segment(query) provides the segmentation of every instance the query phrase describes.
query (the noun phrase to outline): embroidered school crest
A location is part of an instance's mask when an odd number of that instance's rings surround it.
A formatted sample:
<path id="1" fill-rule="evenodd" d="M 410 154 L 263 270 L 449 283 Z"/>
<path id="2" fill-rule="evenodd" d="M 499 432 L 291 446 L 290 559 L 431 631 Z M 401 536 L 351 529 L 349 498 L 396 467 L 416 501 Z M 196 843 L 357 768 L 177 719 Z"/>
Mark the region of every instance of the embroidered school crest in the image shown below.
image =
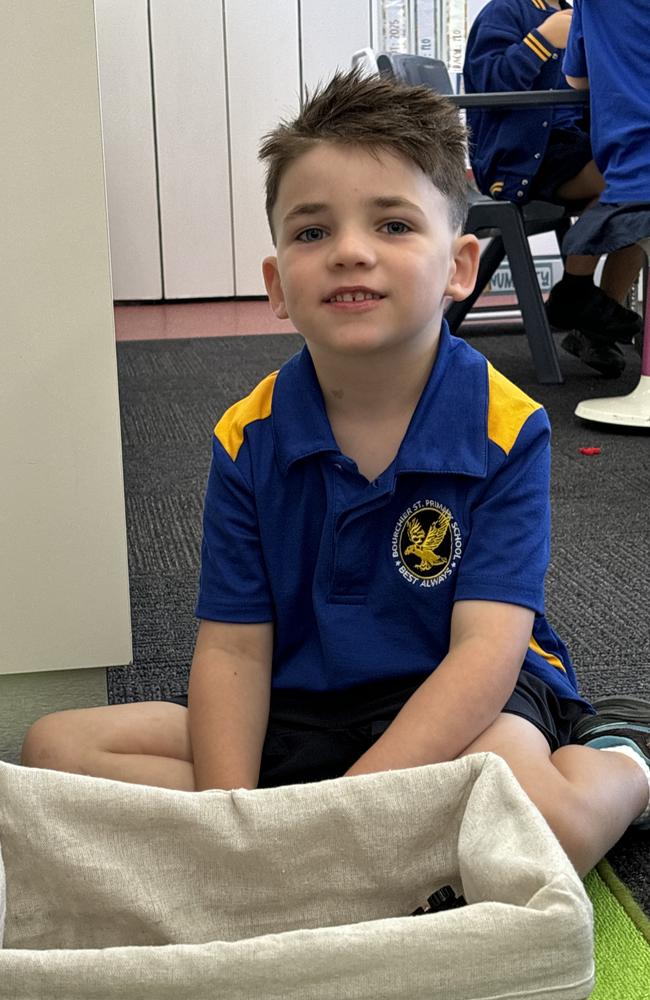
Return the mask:
<path id="1" fill-rule="evenodd" d="M 399 573 L 407 582 L 425 587 L 436 586 L 448 578 L 455 569 L 462 554 L 462 540 L 459 526 L 448 508 L 436 501 L 427 499 L 415 503 L 400 516 L 393 533 L 392 544 L 393 561 Z"/>

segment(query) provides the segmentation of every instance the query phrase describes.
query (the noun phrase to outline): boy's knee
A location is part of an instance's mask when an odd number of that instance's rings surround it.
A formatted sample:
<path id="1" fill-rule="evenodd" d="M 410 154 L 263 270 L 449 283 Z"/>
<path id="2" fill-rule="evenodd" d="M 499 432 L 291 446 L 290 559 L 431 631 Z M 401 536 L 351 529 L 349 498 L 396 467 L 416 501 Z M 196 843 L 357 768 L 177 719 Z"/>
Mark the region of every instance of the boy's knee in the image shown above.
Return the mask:
<path id="1" fill-rule="evenodd" d="M 29 767 L 37 767 L 58 770 L 77 770 L 73 765 L 78 747 L 73 740 L 69 725 L 68 713 L 56 712 L 42 717 L 30 726 L 24 738 L 21 754 L 21 765 Z"/>

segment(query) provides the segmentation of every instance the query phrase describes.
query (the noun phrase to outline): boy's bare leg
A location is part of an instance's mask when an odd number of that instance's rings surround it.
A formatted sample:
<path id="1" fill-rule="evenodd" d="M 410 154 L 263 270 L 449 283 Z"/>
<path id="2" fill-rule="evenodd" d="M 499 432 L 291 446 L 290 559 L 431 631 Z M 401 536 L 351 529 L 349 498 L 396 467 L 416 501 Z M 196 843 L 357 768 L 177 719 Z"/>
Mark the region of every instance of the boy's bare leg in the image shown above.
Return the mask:
<path id="1" fill-rule="evenodd" d="M 504 759 L 523 788 L 545 818 L 580 875 L 585 875 L 620 838 L 628 827 L 643 811 L 648 803 L 648 782 L 641 768 L 623 754 L 603 752 L 583 746 L 568 745 L 552 753 L 544 736 L 527 720 L 504 712 L 461 756 L 484 751 L 492 751 Z"/>
<path id="2" fill-rule="evenodd" d="M 621 304 L 625 302 L 627 295 L 645 263 L 645 254 L 639 245 L 634 244 L 609 254 L 605 263 L 600 283 L 600 287 L 608 296 Z"/>
<path id="3" fill-rule="evenodd" d="M 600 286 L 605 293 L 620 304 L 624 303 L 629 291 L 645 262 L 645 256 L 640 247 L 634 245 L 610 253 L 604 265 Z M 590 161 L 578 174 L 560 186 L 557 193 L 563 198 L 569 200 L 580 200 L 591 199 L 591 203 L 595 203 L 605 187 L 605 182 L 594 161 Z M 568 274 L 588 276 L 593 274 L 599 258 L 585 255 L 569 255 L 566 260 L 565 269 Z"/>
<path id="4" fill-rule="evenodd" d="M 23 746 L 21 763 L 26 766 L 39 767 L 185 791 L 195 791 L 187 709 L 178 705 L 162 702 L 143 702 L 105 707 L 62 711 L 40 718 L 28 731 Z"/>

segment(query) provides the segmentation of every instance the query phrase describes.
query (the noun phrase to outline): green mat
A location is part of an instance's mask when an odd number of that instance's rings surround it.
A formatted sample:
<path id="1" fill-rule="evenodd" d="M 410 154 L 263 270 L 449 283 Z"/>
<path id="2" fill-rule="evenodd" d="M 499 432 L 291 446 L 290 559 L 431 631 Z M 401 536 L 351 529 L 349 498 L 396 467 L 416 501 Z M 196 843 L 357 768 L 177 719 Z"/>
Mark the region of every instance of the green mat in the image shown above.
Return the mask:
<path id="1" fill-rule="evenodd" d="M 620 882 L 607 862 L 603 861 L 585 877 L 584 884 L 594 909 L 596 986 L 589 1000 L 650 1000 L 650 922 L 624 885 Z"/>

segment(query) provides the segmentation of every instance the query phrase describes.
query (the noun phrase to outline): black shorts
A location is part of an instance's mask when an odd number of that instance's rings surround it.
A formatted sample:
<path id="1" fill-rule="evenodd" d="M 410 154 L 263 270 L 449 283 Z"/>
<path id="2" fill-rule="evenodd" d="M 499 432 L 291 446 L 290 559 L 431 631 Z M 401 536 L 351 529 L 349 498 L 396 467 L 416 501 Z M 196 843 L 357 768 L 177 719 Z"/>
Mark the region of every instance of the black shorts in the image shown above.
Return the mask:
<path id="1" fill-rule="evenodd" d="M 618 204 L 599 203 L 583 213 L 565 236 L 562 246 L 562 252 L 566 254 L 578 254 L 599 255 L 612 252 L 646 239 L 650 238 L 650 201 Z"/>
<path id="2" fill-rule="evenodd" d="M 564 183 L 577 175 L 593 158 L 590 140 L 588 134 L 580 131 L 556 129 L 551 131 L 547 149 L 538 171 L 529 184 L 528 198 L 564 204 L 566 200 L 561 198 L 557 193 L 558 188 Z"/>
<path id="3" fill-rule="evenodd" d="M 426 677 L 417 677 L 370 684 L 345 691 L 330 692 L 274 691 L 271 697 L 270 717 L 262 755 L 259 787 L 269 787 L 341 777 L 387 728 L 410 696 Z M 552 751 L 570 742 L 574 723 L 585 713 L 581 703 L 559 698 L 544 681 L 523 670 L 514 691 L 502 711 L 525 718 L 543 733 Z M 168 700 L 187 706 L 187 697 Z"/>

